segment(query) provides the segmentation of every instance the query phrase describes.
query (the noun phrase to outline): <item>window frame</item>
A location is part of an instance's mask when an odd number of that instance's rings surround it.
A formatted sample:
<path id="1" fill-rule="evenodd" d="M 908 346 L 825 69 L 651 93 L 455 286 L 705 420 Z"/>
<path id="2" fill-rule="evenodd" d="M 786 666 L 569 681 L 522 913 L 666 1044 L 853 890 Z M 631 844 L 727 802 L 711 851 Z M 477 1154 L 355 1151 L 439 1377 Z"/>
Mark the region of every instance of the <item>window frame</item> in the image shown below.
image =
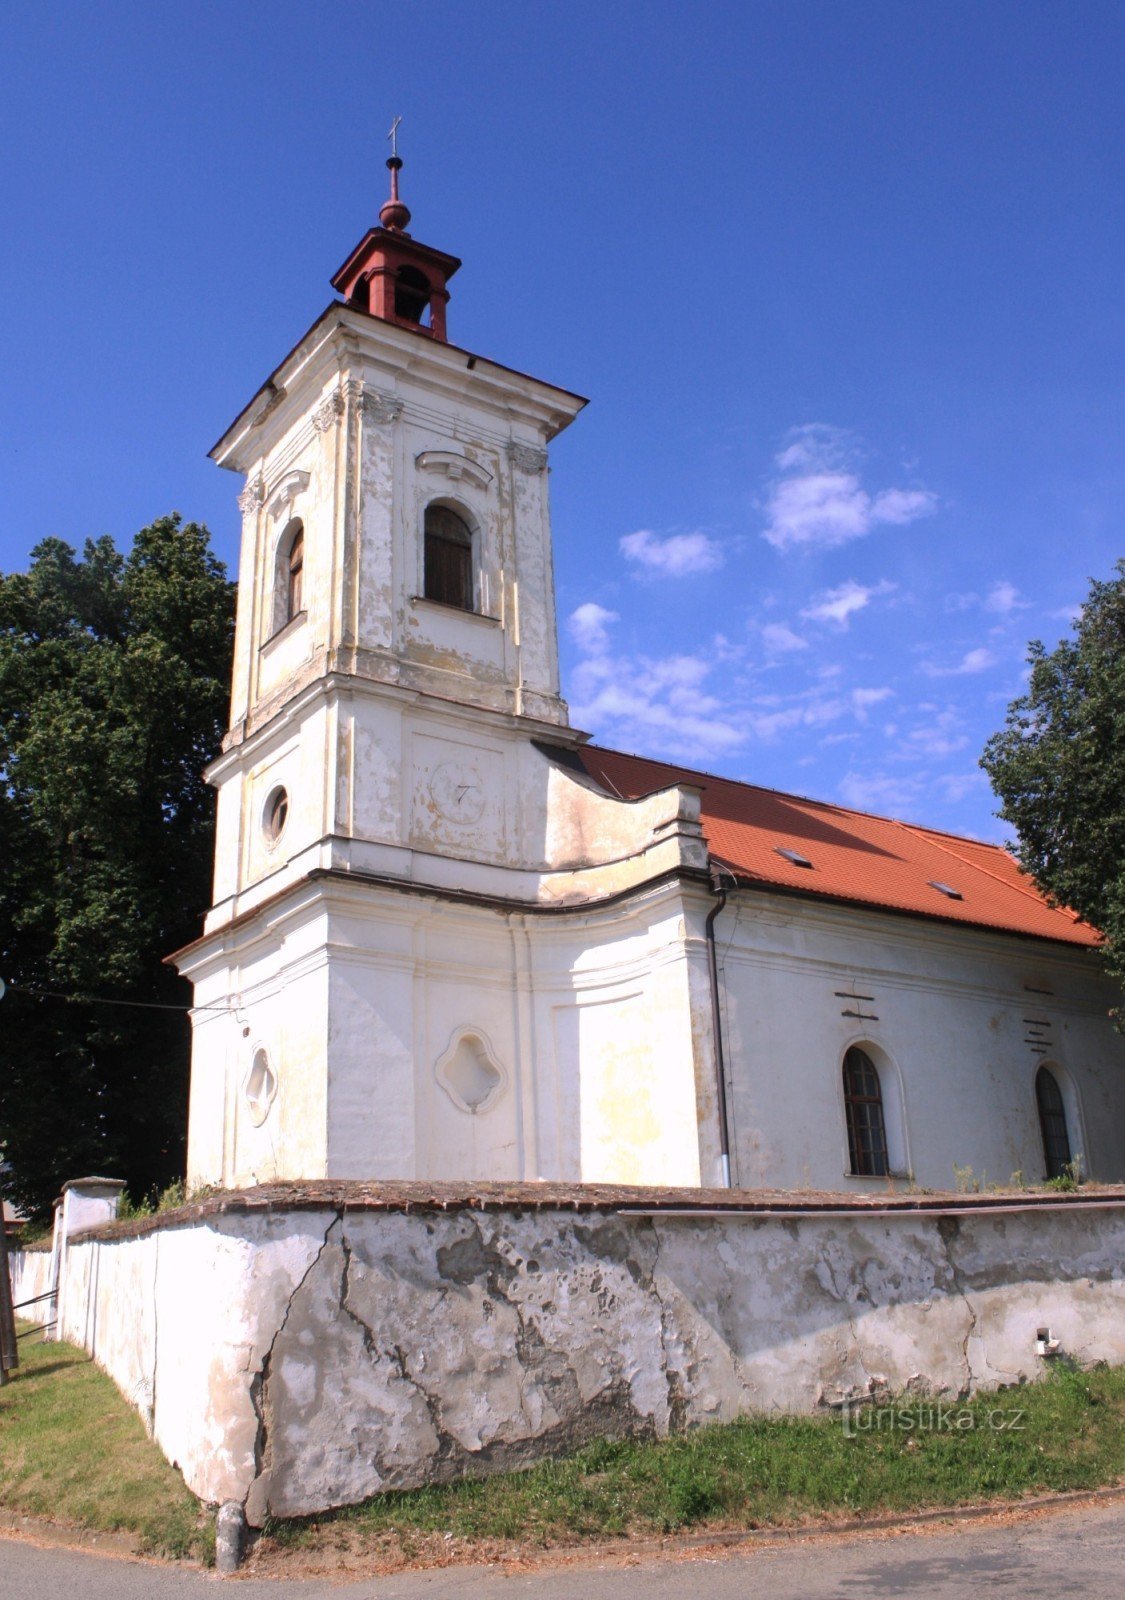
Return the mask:
<path id="1" fill-rule="evenodd" d="M 289 547 L 286 557 L 286 624 L 293 621 L 305 612 L 304 597 L 305 535 L 303 522 L 299 522 L 297 530 L 289 541 Z"/>
<path id="2" fill-rule="evenodd" d="M 273 545 L 268 591 L 263 594 L 262 648 L 307 616 L 306 588 L 307 576 L 307 531 L 303 517 L 295 514 L 286 521 Z M 293 594 L 291 564 L 291 553 L 299 541 L 301 551 L 299 609 L 292 610 Z"/>
<path id="3" fill-rule="evenodd" d="M 1052 1063 L 1039 1062 L 1034 1077 L 1034 1089 L 1042 1150 L 1047 1180 L 1065 1176 L 1075 1161 L 1072 1118 L 1067 1102 L 1067 1087 L 1057 1066 Z M 1057 1106 L 1045 1107 L 1042 1088 L 1048 1081 L 1057 1100 Z M 1053 1135 L 1048 1126 L 1048 1118 L 1061 1119 L 1062 1144 L 1057 1143 L 1057 1126 Z M 1064 1145 L 1065 1157 L 1060 1159 Z"/>
<path id="4" fill-rule="evenodd" d="M 462 504 L 434 498 L 423 506 L 421 538 L 421 565 L 419 598 L 430 604 L 439 605 L 466 615 L 481 615 L 480 596 L 480 572 L 478 526 L 475 518 Z M 462 576 L 465 604 L 430 590 L 430 543 L 462 552 L 464 568 Z M 464 541 L 450 539 L 427 527 L 433 517 L 442 514 L 454 518 L 464 530 Z"/>
<path id="5" fill-rule="evenodd" d="M 879 1065 L 864 1044 L 854 1041 L 845 1050 L 840 1069 L 848 1156 L 848 1175 L 859 1178 L 887 1178 L 895 1176 L 887 1130 L 886 1097 Z M 853 1057 L 860 1057 L 874 1079 L 876 1094 L 857 1094 L 852 1083 Z M 865 1110 L 864 1120 L 867 1126 L 861 1130 L 856 1115 L 858 1108 L 875 1107 L 875 1114 Z M 877 1142 L 870 1139 L 877 1114 Z M 863 1143 L 866 1137 L 870 1148 Z"/>

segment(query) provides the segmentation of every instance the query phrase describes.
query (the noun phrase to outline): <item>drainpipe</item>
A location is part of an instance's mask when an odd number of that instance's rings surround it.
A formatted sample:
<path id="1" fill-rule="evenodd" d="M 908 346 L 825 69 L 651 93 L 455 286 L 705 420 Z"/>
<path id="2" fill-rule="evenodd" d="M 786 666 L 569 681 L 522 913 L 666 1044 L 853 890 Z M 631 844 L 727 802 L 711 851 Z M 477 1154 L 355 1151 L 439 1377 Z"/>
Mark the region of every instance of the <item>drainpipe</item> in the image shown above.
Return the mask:
<path id="1" fill-rule="evenodd" d="M 731 1188 L 730 1146 L 725 1063 L 717 958 L 714 928 L 717 917 L 727 903 L 727 891 L 714 879 L 712 883 L 718 898 L 707 915 L 705 926 L 711 997 L 722 1176 L 724 1187 Z"/>

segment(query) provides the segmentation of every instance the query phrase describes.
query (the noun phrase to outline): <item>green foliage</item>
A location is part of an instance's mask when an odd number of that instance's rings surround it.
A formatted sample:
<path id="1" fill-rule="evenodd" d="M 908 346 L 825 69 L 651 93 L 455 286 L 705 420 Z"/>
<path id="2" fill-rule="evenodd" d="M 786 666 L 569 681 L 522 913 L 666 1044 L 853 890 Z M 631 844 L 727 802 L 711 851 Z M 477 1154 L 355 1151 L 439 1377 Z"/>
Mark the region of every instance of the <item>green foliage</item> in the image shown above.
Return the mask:
<path id="1" fill-rule="evenodd" d="M 202 1199 L 217 1191 L 214 1185 L 200 1185 L 189 1192 L 183 1179 L 178 1178 L 162 1190 L 155 1190 L 135 1200 L 128 1189 L 121 1194 L 116 1219 L 122 1221 L 161 1215 Z"/>
<path id="2" fill-rule="evenodd" d="M 1030 679 L 1028 692 L 1010 705 L 1005 727 L 988 742 L 981 762 L 1002 802 L 1001 816 L 1017 829 L 1019 859 L 1050 897 L 1078 912 L 1107 936 L 1106 962 L 1119 981 L 1125 981 L 1125 561 L 1121 561 L 1112 580 L 1094 583 L 1072 636 L 1049 653 L 1038 640 L 1029 647 Z"/>
<path id="3" fill-rule="evenodd" d="M 87 542 L 81 559 L 58 538 L 36 547 L 29 571 L 0 577 L 0 974 L 12 988 L 0 1004 L 0 1149 L 5 1193 L 27 1210 L 42 1215 L 64 1180 L 92 1172 L 124 1177 L 136 1194 L 161 1189 L 182 1173 L 187 1086 L 189 987 L 162 963 L 166 955 L 198 934 L 200 915 L 210 900 L 214 800 L 201 775 L 225 727 L 233 630 L 233 587 L 210 550 L 207 529 L 172 515 L 140 530 L 127 557 L 107 537 Z M 97 1004 L 88 996 L 147 1003 L 152 1010 Z M 83 1002 L 37 997 L 29 991 L 55 991 Z"/>
<path id="4" fill-rule="evenodd" d="M 1044 1186 L 1053 1191 L 1066 1193 L 1075 1192 L 1081 1187 L 1084 1181 L 1082 1156 L 1080 1154 L 1064 1165 L 1062 1173 L 1055 1177 L 1046 1180 Z"/>

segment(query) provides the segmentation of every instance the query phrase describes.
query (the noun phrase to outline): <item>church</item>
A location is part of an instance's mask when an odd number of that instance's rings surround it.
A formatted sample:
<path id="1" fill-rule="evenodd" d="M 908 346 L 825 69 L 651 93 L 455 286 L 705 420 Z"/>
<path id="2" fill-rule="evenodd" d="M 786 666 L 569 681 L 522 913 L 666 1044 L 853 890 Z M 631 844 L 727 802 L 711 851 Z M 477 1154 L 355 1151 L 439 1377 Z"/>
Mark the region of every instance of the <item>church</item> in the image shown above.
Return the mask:
<path id="1" fill-rule="evenodd" d="M 224 432 L 211 457 L 241 479 L 242 538 L 230 728 L 208 775 L 218 794 L 213 902 L 200 939 L 170 958 L 194 986 L 188 1187 L 320 1178 L 533 1181 L 855 1193 L 1083 1177 L 1125 1182 L 1125 1044 L 1107 1015 L 1115 997 L 1097 962 L 1098 933 L 1043 897 L 1002 848 L 597 747 L 570 724 L 559 680 L 548 488 L 549 445 L 585 406 L 582 397 L 451 343 L 448 307 L 458 259 L 414 239 L 392 155 L 390 199 L 330 281 L 337 295 Z"/>

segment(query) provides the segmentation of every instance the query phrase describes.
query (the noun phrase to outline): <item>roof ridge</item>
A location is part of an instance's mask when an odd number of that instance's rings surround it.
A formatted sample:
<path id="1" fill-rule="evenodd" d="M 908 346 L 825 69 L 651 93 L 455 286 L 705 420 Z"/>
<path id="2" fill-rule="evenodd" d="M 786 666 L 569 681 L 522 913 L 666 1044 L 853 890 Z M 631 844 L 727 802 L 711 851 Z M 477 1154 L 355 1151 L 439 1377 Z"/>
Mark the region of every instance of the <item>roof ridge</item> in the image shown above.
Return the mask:
<path id="1" fill-rule="evenodd" d="M 580 748 L 586 751 L 596 751 L 625 759 L 665 767 L 734 786 L 801 802 L 844 814 L 892 824 L 917 832 L 930 833 L 1003 853 L 1013 859 L 1006 846 L 909 821 L 889 814 L 866 810 L 844 804 L 723 775 L 665 760 L 610 748 L 590 743 Z"/>
<path id="2" fill-rule="evenodd" d="M 969 861 L 947 845 L 935 839 L 936 847 L 960 862 L 971 870 L 980 872 L 1003 886 L 1023 895 L 1046 909 L 1060 911 L 1078 925 L 1085 920 L 1070 908 L 1058 903 L 1054 907 L 1039 890 L 1026 887 L 1018 878 L 1015 882 L 1001 877 L 989 867 Z M 1016 858 L 1008 853 L 1022 877 L 1028 876 Z M 909 824 L 897 824 L 921 833 L 929 831 Z M 945 837 L 957 838 L 954 834 Z"/>

